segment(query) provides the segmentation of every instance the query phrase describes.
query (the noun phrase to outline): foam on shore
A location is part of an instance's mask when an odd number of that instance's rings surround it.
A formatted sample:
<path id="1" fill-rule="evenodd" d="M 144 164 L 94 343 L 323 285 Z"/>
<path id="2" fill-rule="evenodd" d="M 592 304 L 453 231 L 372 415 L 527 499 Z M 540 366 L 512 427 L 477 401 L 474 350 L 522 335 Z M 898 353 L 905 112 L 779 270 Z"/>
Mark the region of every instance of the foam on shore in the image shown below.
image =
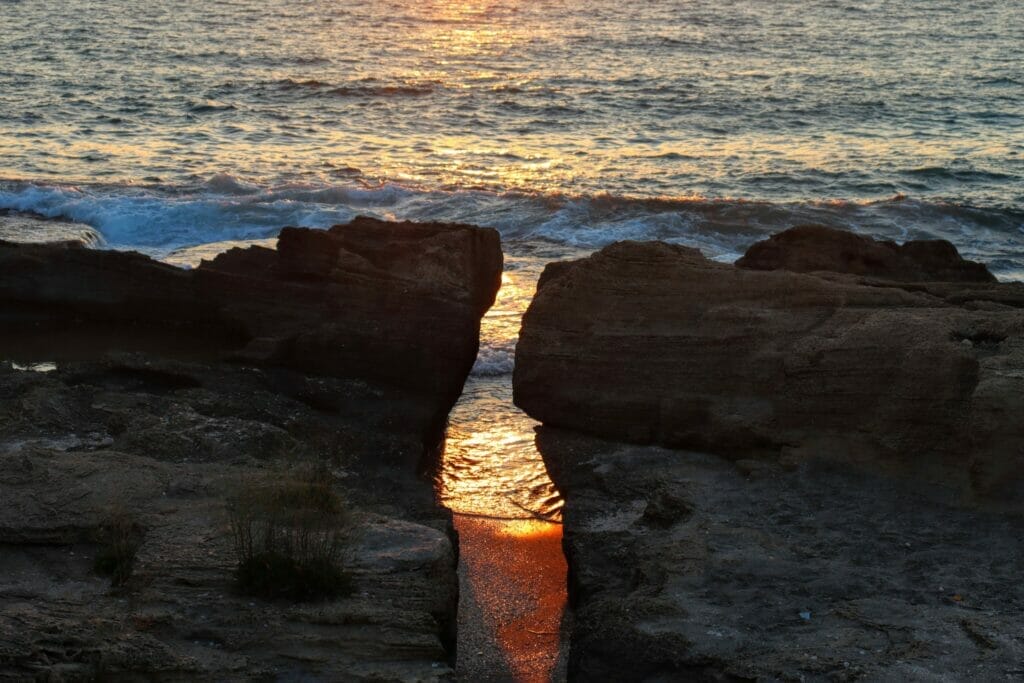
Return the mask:
<path id="1" fill-rule="evenodd" d="M 319 228 L 349 221 L 359 213 L 385 219 L 463 222 L 498 228 L 506 244 L 531 241 L 550 244 L 555 259 L 575 251 L 596 249 L 618 240 L 662 240 L 696 247 L 712 258 L 732 261 L 756 240 L 801 223 L 820 223 L 889 240 L 939 238 L 951 240 L 967 258 L 987 262 L 998 276 L 1016 278 L 1024 269 L 1024 210 L 977 207 L 898 196 L 882 200 L 857 202 L 838 200 L 791 203 L 701 198 L 645 198 L 599 195 L 500 193 L 476 190 L 442 191 L 388 183 L 373 186 L 358 184 L 260 186 L 223 173 L 193 186 L 129 185 L 69 186 L 19 182 L 0 183 L 0 208 L 81 225 L 74 229 L 93 245 L 136 249 L 163 258 L 175 251 L 220 242 L 272 239 L 284 225 Z M 46 232 L 33 222 L 33 231 Z"/>

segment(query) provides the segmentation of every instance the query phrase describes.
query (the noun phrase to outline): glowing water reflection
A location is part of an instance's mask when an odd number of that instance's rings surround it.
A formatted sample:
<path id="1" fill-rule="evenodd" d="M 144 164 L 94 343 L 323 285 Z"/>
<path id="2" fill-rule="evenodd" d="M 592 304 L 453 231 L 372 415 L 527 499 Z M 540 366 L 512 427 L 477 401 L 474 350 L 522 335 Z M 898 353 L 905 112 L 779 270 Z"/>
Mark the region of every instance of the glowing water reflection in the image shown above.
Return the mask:
<path id="1" fill-rule="evenodd" d="M 538 271 L 529 262 L 510 257 L 498 300 L 482 324 L 480 360 L 451 416 L 445 453 L 437 484 L 440 499 L 454 512 L 459 536 L 463 590 L 460 611 L 459 670 L 465 680 L 503 680 L 544 683 L 558 676 L 562 625 L 566 603 L 566 565 L 561 546 L 561 497 L 550 480 L 534 443 L 535 422 L 512 405 L 511 363 L 522 314 L 533 295 Z"/>

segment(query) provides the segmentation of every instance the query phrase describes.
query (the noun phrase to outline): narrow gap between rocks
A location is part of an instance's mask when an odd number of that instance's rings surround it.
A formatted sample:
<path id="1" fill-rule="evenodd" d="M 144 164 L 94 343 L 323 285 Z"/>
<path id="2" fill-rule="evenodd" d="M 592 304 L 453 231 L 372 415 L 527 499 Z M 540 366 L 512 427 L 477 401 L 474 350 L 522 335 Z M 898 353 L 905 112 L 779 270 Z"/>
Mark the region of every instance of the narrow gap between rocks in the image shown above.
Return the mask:
<path id="1" fill-rule="evenodd" d="M 453 511 L 460 547 L 457 675 L 461 681 L 515 681 L 519 683 L 544 683 L 565 680 L 569 614 L 566 591 L 566 563 L 562 548 L 561 497 L 548 476 L 534 440 L 535 423 L 512 403 L 512 360 L 522 315 L 533 295 L 540 266 L 536 261 L 506 255 L 506 270 L 497 301 L 482 322 L 480 356 L 459 401 L 450 415 L 444 455 L 436 480 L 440 501 Z"/>

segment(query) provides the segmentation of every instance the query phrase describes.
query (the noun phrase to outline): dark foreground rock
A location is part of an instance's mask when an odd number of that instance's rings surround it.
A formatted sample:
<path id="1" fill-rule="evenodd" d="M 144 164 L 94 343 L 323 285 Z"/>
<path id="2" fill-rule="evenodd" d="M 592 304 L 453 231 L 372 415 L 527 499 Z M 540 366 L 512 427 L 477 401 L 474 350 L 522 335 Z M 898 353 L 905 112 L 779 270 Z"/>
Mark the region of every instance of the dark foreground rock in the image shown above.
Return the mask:
<path id="1" fill-rule="evenodd" d="M 422 397 L 425 413 L 418 420 L 436 439 L 477 355 L 479 320 L 492 303 L 500 283 L 502 260 L 498 232 L 466 225 L 392 223 L 361 217 L 326 231 L 284 228 L 276 250 L 259 247 L 232 249 L 188 272 L 135 253 L 89 250 L 71 242 L 64 246 L 0 243 L 0 320 L 5 324 L 8 358 L 22 350 L 59 357 L 77 351 L 67 338 L 80 339 L 84 358 L 97 347 L 211 357 L 386 384 Z"/>
<path id="2" fill-rule="evenodd" d="M 416 472 L 430 461 L 443 420 L 474 360 L 479 320 L 497 289 L 501 258 L 495 234 L 464 227 L 396 225 L 360 221 L 322 233 L 286 229 L 280 253 L 264 249 L 235 250 L 189 273 L 138 256 L 55 246 L 0 246 L 0 308 L 4 352 L 17 361 L 0 364 L 0 678 L 55 680 L 448 680 L 453 674 L 458 583 L 450 514 L 436 505 L 431 485 Z M 245 481 L 323 467 L 353 517 L 344 563 L 354 582 L 351 596 L 311 603 L 260 600 L 237 594 L 232 578 L 236 563 L 225 502 Z M 142 537 L 131 578 L 117 589 L 93 571 L 105 523 L 113 513 L 133 520 Z"/>
<path id="3" fill-rule="evenodd" d="M 963 507 L 954 500 L 940 500 L 908 482 L 819 459 L 807 459 L 789 470 L 765 461 L 732 462 L 719 456 L 648 446 L 625 445 L 543 427 L 537 441 L 554 481 L 565 497 L 563 542 L 570 570 L 570 593 L 574 614 L 569 666 L 570 681 L 1011 681 L 1024 677 L 1024 588 L 1019 579 L 1024 562 L 1022 517 Z"/>
<path id="4" fill-rule="evenodd" d="M 1024 568 L 1024 435 L 1019 418 L 1024 382 L 1024 288 L 994 282 L 922 281 L 920 268 L 863 274 L 864 258 L 846 255 L 812 274 L 756 270 L 710 262 L 694 250 L 658 243 L 617 243 L 582 261 L 550 265 L 524 321 L 514 377 L 516 403 L 543 423 L 537 442 L 553 479 L 565 497 L 565 543 L 575 615 L 569 673 L 575 680 L 1010 680 L 1024 676 L 1024 592 L 1014 577 Z M 775 262 L 802 270 L 785 250 L 790 238 L 775 239 Z M 836 235 L 820 232 L 827 253 Z M 800 252 L 808 250 L 806 233 L 796 239 Z M 872 254 L 880 245 L 863 242 L 863 253 Z"/>

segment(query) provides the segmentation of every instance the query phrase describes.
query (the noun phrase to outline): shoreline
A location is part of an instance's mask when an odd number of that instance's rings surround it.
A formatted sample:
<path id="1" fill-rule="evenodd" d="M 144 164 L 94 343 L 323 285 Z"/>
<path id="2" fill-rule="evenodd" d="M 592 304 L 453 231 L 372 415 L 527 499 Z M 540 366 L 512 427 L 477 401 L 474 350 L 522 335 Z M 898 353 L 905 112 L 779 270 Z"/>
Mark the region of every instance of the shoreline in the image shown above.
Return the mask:
<path id="1" fill-rule="evenodd" d="M 316 635 L 323 611 L 260 603 L 282 644 L 272 652 L 254 651 L 240 601 L 224 601 L 195 644 L 225 650 L 192 662 L 194 647 L 145 664 L 163 671 L 317 671 L 330 666 L 371 678 L 386 670 L 429 680 L 552 680 L 737 676 L 913 673 L 936 668 L 999 674 L 1019 654 L 1012 608 L 1022 598 L 1010 573 L 1023 496 L 1019 425 L 1003 417 L 1019 393 L 1023 286 L 1003 283 L 944 241 L 889 243 L 820 226 L 800 226 L 752 246 L 735 265 L 709 260 L 697 250 L 663 242 L 621 241 L 582 259 L 548 264 L 534 293 L 528 263 L 517 254 L 503 295 L 496 233 L 466 226 L 391 224 L 364 219 L 325 232 L 285 229 L 279 249 L 235 249 L 188 272 L 134 254 L 72 247 L 0 244 L 3 315 L 26 327 L 100 317 L 108 323 L 120 352 L 58 363 L 46 373 L 0 363 L 0 411 L 32 410 L 0 431 L 0 486 L 33 521 L 0 520 L 1 542 L 14 548 L 15 584 L 0 586 L 0 601 L 30 591 L 44 602 L 39 623 L 47 623 L 68 580 L 87 585 L 105 620 L 102 632 L 80 631 L 86 640 L 125 628 L 99 582 L 79 563 L 70 577 L 53 575 L 54 552 L 95 553 L 104 501 L 126 476 L 126 500 L 145 531 L 136 582 L 127 585 L 149 618 L 160 596 L 226 592 L 231 566 L 223 526 L 225 482 L 252 468 L 263 470 L 286 455 L 313 462 L 332 453 L 331 486 L 346 493 L 361 528 L 352 562 L 357 596 L 328 603 L 328 639 Z M 476 491 L 435 490 L 420 473 L 443 412 L 453 453 L 521 458 L 523 430 L 495 416 L 497 393 L 470 410 L 495 417 L 494 430 L 464 433 L 454 387 L 465 397 L 482 330 L 498 341 L 515 327 L 517 300 L 531 301 L 515 346 L 514 401 L 540 422 L 535 447 L 566 501 L 564 527 L 535 520 L 489 520 L 472 516 L 472 505 L 495 506 Z M 159 359 L 169 350 L 125 347 L 145 320 L 187 337 L 195 330 L 226 332 L 224 350 L 206 359 Z M 396 627 L 413 655 L 397 661 L 384 650 L 366 656 L 336 646 L 344 625 L 359 646 Z M 366 346 L 357 327 L 335 325 L 339 299 L 347 316 L 386 338 Z M 170 610 L 159 632 L 190 630 L 196 614 Z M 459 350 L 449 334 L 422 335 L 424 315 L 462 332 Z M 928 641 L 975 643 L 953 654 L 931 652 Z M 85 667 L 130 667 L 107 651 Z M 348 286 L 378 302 L 359 312 Z M 377 601 L 416 609 L 367 611 Z M 482 471 L 481 461 L 467 456 L 458 468 Z M 453 277 L 411 278 L 440 267 Z M 86 480 L 49 492 L 47 481 Z M 298 348 L 327 352 L 323 359 L 295 355 Z M 25 543 L 47 545 L 46 554 L 23 549 Z M 393 365 L 367 365 L 375 352 Z M 987 570 L 976 562 L 981 552 L 995 563 Z M 397 371 L 396 358 L 421 375 Z M 3 666 L 39 666 L 16 658 Z M 879 631 L 895 646 L 878 646 Z"/>

